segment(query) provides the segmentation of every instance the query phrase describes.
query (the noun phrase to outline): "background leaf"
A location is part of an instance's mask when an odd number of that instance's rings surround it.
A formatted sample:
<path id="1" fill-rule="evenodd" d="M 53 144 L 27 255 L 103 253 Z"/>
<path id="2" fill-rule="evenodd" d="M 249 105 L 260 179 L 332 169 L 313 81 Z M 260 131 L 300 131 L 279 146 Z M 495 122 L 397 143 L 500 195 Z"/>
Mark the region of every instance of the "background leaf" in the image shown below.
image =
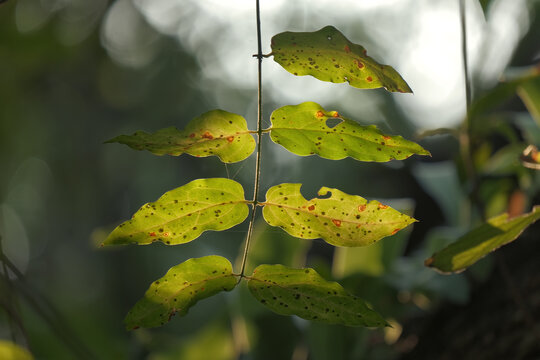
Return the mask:
<path id="1" fill-rule="evenodd" d="M 244 160 L 253 153 L 255 146 L 255 140 L 248 130 L 246 121 L 242 116 L 221 110 L 212 110 L 191 120 L 184 130 L 179 130 L 174 127 L 162 129 L 153 134 L 139 131 L 130 136 L 122 135 L 111 139 L 106 143 L 121 143 L 137 150 L 146 150 L 158 155 L 168 154 L 176 156 L 186 153 L 197 157 L 218 156 L 224 163 L 231 163 Z"/>
<path id="2" fill-rule="evenodd" d="M 540 206 L 536 206 L 530 213 L 509 220 L 507 213 L 491 218 L 487 222 L 463 236 L 455 242 L 435 254 L 430 258 L 425 261 L 425 265 L 446 273 L 459 272 L 464 270 L 489 253 L 506 244 L 513 241 L 530 225 L 540 219 Z"/>
<path id="3" fill-rule="evenodd" d="M 540 127 L 540 76 L 536 76 L 528 81 L 524 82 L 517 88 L 517 92 L 520 97 L 526 106 L 531 115 L 535 120 Z"/>
<path id="4" fill-rule="evenodd" d="M 248 282 L 248 286 L 250 291 L 256 299 L 276 313 L 284 315 L 296 315 L 308 320 L 352 326 L 382 327 L 386 325 L 385 320 L 376 312 L 370 309 L 363 300 L 346 292 L 339 283 L 326 281 L 314 269 L 295 269 L 280 265 L 260 265 L 254 271 Z"/>
<path id="5" fill-rule="evenodd" d="M 301 104 L 285 106 L 274 111 L 271 116 L 272 123 L 271 136 L 273 141 L 295 154 L 303 156 L 316 154 L 324 158 L 338 160 L 349 156 L 357 160 L 385 162 L 395 159 L 400 160 L 405 159 L 414 154 L 425 155 L 431 154 L 419 145 L 413 142 L 404 139 L 400 136 L 391 136 L 381 133 L 376 126 L 362 126 L 354 121 L 345 118 L 336 111 L 326 111 L 320 105 L 313 102 L 306 102 Z M 328 126 L 328 120 L 340 120 L 340 123 L 334 126 Z"/>
<path id="6" fill-rule="evenodd" d="M 331 197 L 323 199 L 317 198 L 306 200 L 300 192 L 301 184 L 286 183 L 269 188 L 263 210 L 263 216 L 270 225 L 280 227 L 292 235 L 300 238 L 311 239 L 321 238 L 332 245 L 341 246 L 364 246 L 369 245 L 387 236 L 392 235 L 416 220 L 374 200 L 369 202 L 360 196 L 346 194 L 337 189 L 324 187 L 319 190 L 318 195 L 324 196 L 331 192 Z"/>
<path id="7" fill-rule="evenodd" d="M 10 341 L 0 340 L 0 359 L 5 360 L 30 360 L 34 359 L 34 358 L 29 351 L 25 349 Z"/>
<path id="8" fill-rule="evenodd" d="M 247 216 L 249 211 L 242 186 L 235 181 L 223 178 L 211 178 L 209 179 L 198 179 L 166 193 L 155 202 L 144 205 L 133 215 L 132 219 L 120 224 L 108 237 L 102 245 L 134 244 L 143 245 L 158 241 L 171 245 L 184 243 L 194 240 L 203 232 L 209 230 L 221 231 L 241 223 Z"/>
<path id="9" fill-rule="evenodd" d="M 348 82 L 352 86 L 359 88 L 375 88 L 384 87 L 387 91 L 396 92 L 411 93 L 412 91 L 408 85 L 398 73 L 390 66 L 380 64 L 367 55 L 366 50 L 360 45 L 352 43 L 338 30 L 332 26 L 327 26 L 315 32 L 284 32 L 273 36 L 271 44 L 274 60 L 293 75 L 311 75 L 320 80 L 338 83 Z"/>
<path id="10" fill-rule="evenodd" d="M 190 259 L 169 269 L 165 276 L 153 282 L 143 298 L 137 302 L 127 315 L 125 320 L 126 328 L 130 330 L 140 327 L 157 327 L 165 324 L 176 314 L 183 316 L 188 312 L 189 308 L 195 305 L 198 301 L 214 295 L 222 291 L 230 291 L 237 285 L 237 278 L 233 275 L 231 262 L 222 257 L 213 255 L 204 257 Z"/>

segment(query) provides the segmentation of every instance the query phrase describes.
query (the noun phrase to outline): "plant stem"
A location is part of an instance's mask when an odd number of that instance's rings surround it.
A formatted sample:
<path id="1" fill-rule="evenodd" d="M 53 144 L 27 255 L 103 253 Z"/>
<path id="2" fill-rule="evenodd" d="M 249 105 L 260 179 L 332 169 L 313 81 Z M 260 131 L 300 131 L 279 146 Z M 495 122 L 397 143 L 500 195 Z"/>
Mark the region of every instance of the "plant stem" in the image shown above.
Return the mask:
<path id="1" fill-rule="evenodd" d="M 256 0 L 256 17 L 257 37 L 258 49 L 257 53 L 258 69 L 258 100 L 257 123 L 257 145 L 256 162 L 252 208 L 252 214 L 249 225 L 242 259 L 240 275 L 240 280 L 244 275 L 244 273 L 250 244 L 252 236 L 258 201 L 258 196 L 260 181 L 260 173 L 261 151 L 263 129 L 262 126 L 262 63 L 264 56 L 262 52 L 261 30 L 260 9 L 259 0 Z"/>
<path id="2" fill-rule="evenodd" d="M 466 105 L 465 118 L 459 136 L 460 149 L 461 157 L 465 171 L 467 188 L 472 204 L 479 212 L 482 217 L 484 216 L 481 202 L 478 195 L 478 180 L 474 163 L 472 156 L 471 137 L 471 120 L 469 114 L 472 99 L 471 90 L 471 82 L 469 74 L 469 69 L 467 43 L 467 33 L 465 0 L 459 0 L 459 7 L 461 31 L 461 36 L 462 58 L 464 75 L 465 89 L 465 97 Z"/>

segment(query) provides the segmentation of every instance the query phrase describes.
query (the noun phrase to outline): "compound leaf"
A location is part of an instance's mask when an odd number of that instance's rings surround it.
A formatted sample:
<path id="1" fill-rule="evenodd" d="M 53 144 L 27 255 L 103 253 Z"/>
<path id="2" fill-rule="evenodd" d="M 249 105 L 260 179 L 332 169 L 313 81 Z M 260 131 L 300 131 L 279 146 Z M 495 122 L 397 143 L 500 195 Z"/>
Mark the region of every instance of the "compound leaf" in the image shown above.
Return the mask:
<path id="1" fill-rule="evenodd" d="M 384 319 L 376 312 L 369 308 L 363 300 L 346 292 L 342 286 L 335 282 L 326 281 L 314 269 L 295 269 L 280 265 L 260 265 L 254 271 L 252 276 L 248 278 L 248 287 L 253 296 L 264 305 L 276 313 L 283 315 L 296 315 L 308 320 L 352 326 L 382 327 L 387 325 Z"/>
<path id="2" fill-rule="evenodd" d="M 540 219 L 540 206 L 536 206 L 530 213 L 510 219 L 509 220 L 507 212 L 492 218 L 482 225 L 466 234 L 425 261 L 425 265 L 444 273 L 452 273 L 461 272 L 494 250 L 515 240 L 530 225 Z"/>
<path id="3" fill-rule="evenodd" d="M 405 159 L 414 154 L 423 155 L 430 155 L 430 153 L 419 145 L 413 142 L 404 139 L 400 136 L 392 136 L 381 133 L 376 126 L 362 126 L 352 120 L 346 119 L 336 111 L 327 111 L 318 104 L 311 102 L 306 102 L 301 104 L 285 106 L 274 111 L 271 116 L 272 123 L 271 132 L 271 137 L 274 142 L 281 145 L 294 154 L 305 156 L 316 154 L 324 158 L 335 160 L 342 159 L 348 156 L 360 161 L 369 161 L 386 162 L 394 159 L 399 160 Z M 339 120 L 339 124 L 333 126 L 329 122 Z"/>
<path id="4" fill-rule="evenodd" d="M 111 139 L 106 143 L 121 143 L 137 150 L 147 150 L 156 155 L 162 155 L 166 154 L 176 156 L 186 153 L 197 157 L 218 156 L 224 163 L 232 163 L 244 160 L 253 153 L 255 146 L 255 140 L 248 130 L 246 121 L 242 116 L 221 110 L 214 110 L 203 114 L 191 120 L 184 130 L 179 130 L 174 127 L 162 129 L 153 134 L 139 131 L 130 136 L 122 135 Z"/>
<path id="5" fill-rule="evenodd" d="M 108 237 L 102 245 L 136 244 L 142 245 L 160 241 L 168 245 L 172 245 L 184 243 L 194 240 L 203 232 L 209 230 L 221 231 L 232 227 L 244 221 L 249 211 L 242 186 L 233 180 L 222 178 L 212 178 L 208 179 L 198 179 L 166 193 L 155 202 L 144 205 L 133 215 L 132 219 L 120 224 Z"/>
<path id="6" fill-rule="evenodd" d="M 411 93 L 412 91 L 397 71 L 390 66 L 380 64 L 368 56 L 364 47 L 351 42 L 338 30 L 332 26 L 327 26 L 315 32 L 286 32 L 275 35 L 271 42 L 272 53 L 275 61 L 288 71 L 296 75 L 310 75 L 320 80 L 337 83 L 348 82 L 351 86 L 359 88 L 376 88 L 383 87 L 387 90 L 393 92 Z"/>
<path id="7" fill-rule="evenodd" d="M 375 200 L 369 202 L 360 196 L 346 194 L 337 189 L 323 187 L 319 190 L 318 196 L 332 195 L 328 198 L 315 198 L 307 201 L 300 192 L 301 184 L 284 183 L 270 188 L 267 192 L 263 210 L 263 215 L 268 224 L 280 227 L 293 236 L 306 239 L 312 239 L 321 238 L 332 245 L 353 247 L 369 245 L 385 237 L 396 233 L 416 220 L 394 209 Z"/>
<path id="8" fill-rule="evenodd" d="M 195 305 L 198 301 L 214 295 L 222 291 L 230 291 L 236 286 L 237 280 L 232 271 L 232 264 L 223 257 L 213 255 L 199 258 L 193 258 L 173 267 L 161 278 L 153 282 L 142 299 L 138 301 L 128 313 L 125 319 L 126 329 L 131 330 L 141 327 L 157 327 L 165 324 L 176 314 L 183 316 L 188 312 L 189 308 Z"/>

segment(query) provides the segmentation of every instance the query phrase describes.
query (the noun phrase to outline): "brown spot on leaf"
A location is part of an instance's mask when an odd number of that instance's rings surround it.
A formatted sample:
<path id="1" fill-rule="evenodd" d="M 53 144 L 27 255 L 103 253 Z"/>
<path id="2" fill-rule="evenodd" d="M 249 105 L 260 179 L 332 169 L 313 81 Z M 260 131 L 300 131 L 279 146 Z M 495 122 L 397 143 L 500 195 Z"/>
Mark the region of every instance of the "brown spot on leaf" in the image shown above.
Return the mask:
<path id="1" fill-rule="evenodd" d="M 210 140 L 214 138 L 213 135 L 211 135 L 208 131 L 206 132 L 202 135 L 202 138 L 210 139 Z"/>
<path id="2" fill-rule="evenodd" d="M 359 212 L 363 212 L 365 210 L 367 206 L 366 204 L 363 204 L 358 206 L 358 210 Z"/>
<path id="3" fill-rule="evenodd" d="M 319 118 L 324 117 L 324 113 L 321 111 L 317 111 L 316 116 L 317 117 Z"/>
<path id="4" fill-rule="evenodd" d="M 315 209 L 315 205 L 310 205 L 308 208 L 308 210 L 313 211 Z"/>
<path id="5" fill-rule="evenodd" d="M 363 69 L 364 68 L 364 64 L 360 61 L 359 60 L 355 60 L 355 62 L 359 69 Z"/>
<path id="6" fill-rule="evenodd" d="M 372 82 L 373 80 L 371 76 L 368 76 L 366 79 L 367 82 Z"/>
<path id="7" fill-rule="evenodd" d="M 229 136 L 227 139 L 228 142 L 230 143 L 234 141 L 234 136 Z"/>
<path id="8" fill-rule="evenodd" d="M 341 225 L 341 221 L 336 219 L 332 219 L 332 223 L 333 222 L 335 226 L 340 227 Z"/>
<path id="9" fill-rule="evenodd" d="M 344 50 L 346 53 L 350 53 L 351 51 L 350 47 L 347 45 L 345 45 Z"/>
<path id="10" fill-rule="evenodd" d="M 192 133 L 188 136 L 191 138 L 195 137 L 195 133 Z"/>
<path id="11" fill-rule="evenodd" d="M 383 139 L 385 140 L 389 140 L 392 138 L 389 136 L 383 136 Z"/>
<path id="12" fill-rule="evenodd" d="M 151 232 L 150 234 L 149 232 L 149 236 L 154 237 L 156 236 L 156 233 L 155 232 Z"/>
<path id="13" fill-rule="evenodd" d="M 379 203 L 378 205 L 379 209 L 387 209 L 388 207 L 388 205 L 384 205 Z"/>
<path id="14" fill-rule="evenodd" d="M 391 234 L 394 235 L 401 229 L 397 228 L 393 230 Z"/>

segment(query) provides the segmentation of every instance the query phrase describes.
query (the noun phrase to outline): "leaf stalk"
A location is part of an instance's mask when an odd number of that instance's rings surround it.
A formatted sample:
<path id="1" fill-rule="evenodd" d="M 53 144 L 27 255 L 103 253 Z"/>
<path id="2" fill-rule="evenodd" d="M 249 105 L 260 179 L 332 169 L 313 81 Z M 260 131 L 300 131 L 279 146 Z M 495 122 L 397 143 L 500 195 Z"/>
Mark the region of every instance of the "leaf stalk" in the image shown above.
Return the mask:
<path id="1" fill-rule="evenodd" d="M 262 137 L 263 132 L 262 123 L 262 63 L 264 56 L 262 52 L 261 27 L 260 14 L 260 7 L 259 0 L 256 0 L 256 19 L 257 37 L 258 51 L 256 57 L 258 61 L 258 88 L 257 92 L 258 96 L 257 113 L 257 139 L 256 162 L 253 199 L 252 208 L 252 213 L 246 238 L 244 250 L 242 258 L 241 268 L 239 282 L 244 275 L 247 258 L 252 237 L 254 224 L 257 210 L 259 186 L 260 186 L 260 165 L 261 159 Z"/>

